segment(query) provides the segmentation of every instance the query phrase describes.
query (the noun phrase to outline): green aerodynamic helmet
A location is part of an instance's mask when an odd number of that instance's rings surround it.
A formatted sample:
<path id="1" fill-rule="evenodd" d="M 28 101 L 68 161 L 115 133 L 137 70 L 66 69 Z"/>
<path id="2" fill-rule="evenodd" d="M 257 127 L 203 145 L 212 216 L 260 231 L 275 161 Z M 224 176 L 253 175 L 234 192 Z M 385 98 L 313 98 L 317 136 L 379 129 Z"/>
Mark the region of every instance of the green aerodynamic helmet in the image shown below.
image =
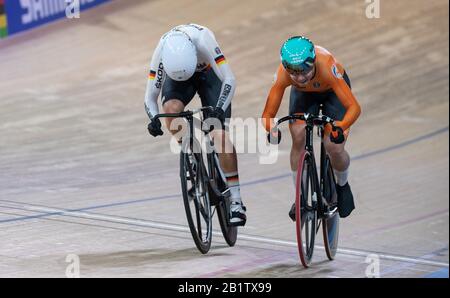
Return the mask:
<path id="1" fill-rule="evenodd" d="M 309 70 L 313 67 L 316 57 L 314 45 L 308 38 L 301 36 L 295 36 L 288 39 L 282 46 L 280 52 L 281 57 L 281 61 L 284 67 L 288 70 L 296 72 L 304 72 Z"/>

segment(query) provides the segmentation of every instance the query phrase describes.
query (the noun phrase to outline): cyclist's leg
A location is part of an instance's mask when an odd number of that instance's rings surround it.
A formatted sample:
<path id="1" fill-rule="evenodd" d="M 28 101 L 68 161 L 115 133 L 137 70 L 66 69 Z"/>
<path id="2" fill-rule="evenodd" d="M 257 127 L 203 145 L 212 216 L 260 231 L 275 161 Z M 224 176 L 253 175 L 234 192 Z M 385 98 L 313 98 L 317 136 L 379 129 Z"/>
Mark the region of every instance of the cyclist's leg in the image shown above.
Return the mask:
<path id="1" fill-rule="evenodd" d="M 332 165 L 336 173 L 337 179 L 338 184 L 342 186 L 346 184 L 347 180 L 347 174 L 350 163 L 350 158 L 348 153 L 345 149 L 345 142 L 341 144 L 336 144 L 332 142 L 329 137 L 330 130 L 327 126 L 324 142 L 325 148 L 327 152 L 330 156 Z M 336 120 L 343 120 L 346 110 L 334 92 L 329 92 L 328 96 L 326 100 L 323 105 L 323 114 L 324 114 Z M 344 78 L 347 83 L 350 88 L 351 86 L 350 81 L 346 73 L 344 73 Z M 350 130 L 346 130 L 344 133 L 347 141 L 347 138 Z"/>
<path id="2" fill-rule="evenodd" d="M 335 173 L 337 186 L 336 187 L 338 198 L 338 207 L 340 216 L 343 218 L 347 217 L 352 211 L 355 208 L 353 196 L 348 180 L 350 164 L 350 157 L 345 148 L 346 141 L 341 144 L 334 144 L 329 137 L 330 129 L 327 127 L 324 139 L 324 145 L 326 150 L 330 157 L 333 168 Z M 342 120 L 346 111 L 345 107 L 343 106 L 334 92 L 330 92 L 329 96 L 324 104 L 323 113 L 326 115 L 331 117 L 336 120 Z M 350 81 L 346 73 L 344 73 L 344 78 L 349 86 L 351 87 Z M 345 130 L 345 135 L 347 141 L 349 130 Z"/>
<path id="3" fill-rule="evenodd" d="M 289 114 L 308 113 L 318 114 L 319 110 L 319 94 L 302 92 L 292 86 L 291 89 L 289 107 Z M 294 184 L 294 188 L 296 184 L 296 179 L 298 164 L 301 152 L 305 147 L 305 142 L 306 138 L 305 131 L 305 125 L 304 121 L 297 120 L 295 121 L 291 121 L 289 127 L 292 140 L 292 144 L 290 156 L 290 162 Z"/>
<path id="4" fill-rule="evenodd" d="M 305 125 L 304 121 L 297 120 L 295 121 L 291 121 L 289 127 L 292 140 L 292 144 L 290 156 L 290 160 L 294 190 L 296 187 L 296 182 L 299 159 L 302 151 L 305 147 L 306 136 L 305 133 Z M 300 91 L 292 86 L 291 89 L 289 107 L 289 114 L 308 113 L 318 114 L 319 108 L 319 95 L 315 93 L 308 93 Z M 289 212 L 289 217 L 295 222 L 295 202 Z"/>
<path id="5" fill-rule="evenodd" d="M 242 202 L 240 191 L 240 187 L 238 169 L 238 162 L 235 148 L 229 136 L 228 129 L 228 122 L 231 117 L 231 103 L 225 112 L 225 123 L 220 123 L 221 128 L 217 128 L 211 133 L 215 146 L 218 153 L 221 167 L 225 174 L 230 191 L 232 204 L 231 209 L 231 217 L 230 221 L 234 224 L 243 225 L 246 221 L 246 209 Z M 202 74 L 198 90 L 203 106 L 216 106 L 221 91 L 222 83 L 212 69 Z"/>
<path id="6" fill-rule="evenodd" d="M 224 172 L 234 180 L 236 180 L 238 169 L 236 150 L 230 139 L 228 132 L 228 121 L 231 116 L 231 103 L 225 112 L 225 116 L 226 120 L 224 124 L 220 122 L 215 125 L 215 130 L 210 134 L 213 138 L 216 149 L 219 155 L 221 166 Z M 203 72 L 199 81 L 198 92 L 200 96 L 203 106 L 216 106 L 221 91 L 222 83 L 211 68 L 210 70 Z M 235 196 L 240 195 L 236 191 Z"/>
<path id="7" fill-rule="evenodd" d="M 171 79 L 167 77 L 164 83 L 162 90 L 162 102 L 163 108 L 165 113 L 179 113 L 183 111 L 186 105 L 188 105 L 194 96 L 196 91 L 195 87 L 193 83 L 193 78 L 187 81 L 178 82 Z M 178 118 L 165 118 L 166 124 L 167 127 L 174 136 L 178 138 L 179 142 L 182 136 L 178 136 L 178 134 L 182 128 L 179 124 L 185 123 L 184 121 Z M 177 122 L 172 122 L 175 120 Z"/>

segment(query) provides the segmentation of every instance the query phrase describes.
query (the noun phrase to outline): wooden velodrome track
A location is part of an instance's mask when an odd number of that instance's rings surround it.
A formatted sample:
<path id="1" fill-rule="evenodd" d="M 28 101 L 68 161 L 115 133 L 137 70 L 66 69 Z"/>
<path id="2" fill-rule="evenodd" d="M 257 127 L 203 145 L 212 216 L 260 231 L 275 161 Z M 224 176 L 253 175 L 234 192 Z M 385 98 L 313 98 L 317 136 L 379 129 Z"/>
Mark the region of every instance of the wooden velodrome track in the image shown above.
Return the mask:
<path id="1" fill-rule="evenodd" d="M 0 42 L 0 277 L 65 277 L 68 253 L 79 255 L 83 277 L 366 277 L 366 256 L 374 254 L 380 258 L 380 277 L 407 277 L 448 276 L 449 214 L 449 61 L 448 0 L 413 0 L 381 1 L 381 19 L 368 19 L 365 15 L 365 0 L 314 1 L 310 0 L 238 1 L 181 0 L 169 1 L 118 0 L 82 14 L 79 20 L 62 21 Z M 270 165 L 258 164 L 258 154 L 239 154 L 243 198 L 248 208 L 248 222 L 234 248 L 227 247 L 220 234 L 215 234 L 211 251 L 205 256 L 198 252 L 187 229 L 178 178 L 178 157 L 169 151 L 169 135 L 155 140 L 147 134 L 143 99 L 149 60 L 160 36 L 172 27 L 187 22 L 205 25 L 213 30 L 237 78 L 238 85 L 233 104 L 233 117 L 260 117 L 278 60 L 279 45 L 292 34 L 304 34 L 336 55 L 346 68 L 352 80 L 353 89 L 363 108 L 363 114 L 353 129 L 347 147 L 353 158 L 350 181 L 356 198 L 357 208 L 351 217 L 341 221 L 340 250 L 335 261 L 328 263 L 320 242 L 317 246 L 312 268 L 305 270 L 299 264 L 295 241 L 295 229 L 287 214 L 293 199 L 293 187 L 288 164 L 290 141 L 285 126 L 278 162 Z M 279 116 L 287 114 L 288 100 L 287 91 Z"/>

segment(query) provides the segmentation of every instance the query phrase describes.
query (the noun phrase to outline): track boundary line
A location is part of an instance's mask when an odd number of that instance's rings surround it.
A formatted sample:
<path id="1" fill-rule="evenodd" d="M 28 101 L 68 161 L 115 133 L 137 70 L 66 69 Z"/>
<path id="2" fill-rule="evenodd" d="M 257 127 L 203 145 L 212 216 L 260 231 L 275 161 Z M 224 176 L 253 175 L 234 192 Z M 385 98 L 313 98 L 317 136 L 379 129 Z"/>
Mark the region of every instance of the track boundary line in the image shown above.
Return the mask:
<path id="1" fill-rule="evenodd" d="M 87 213 L 78 211 L 71 211 L 53 208 L 41 207 L 31 206 L 33 207 L 22 206 L 25 210 L 30 211 L 45 212 L 53 214 L 57 214 L 63 216 L 74 216 L 94 220 L 102 220 L 121 224 L 130 225 L 180 232 L 190 233 L 189 228 L 185 226 L 167 223 L 156 222 L 148 220 L 132 219 L 108 215 Z M 370 255 L 375 254 L 381 259 L 396 261 L 407 263 L 426 265 L 441 267 L 449 267 L 449 263 L 428 260 L 419 258 L 401 256 L 372 251 L 344 248 L 340 248 L 336 252 L 341 255 L 346 255 L 362 257 L 366 257 Z M 297 242 L 292 241 L 242 234 L 238 234 L 238 239 L 251 242 L 263 243 L 282 246 L 297 247 Z M 218 236 L 222 235 L 221 231 L 213 230 L 213 235 Z M 320 245 L 316 245 L 316 249 L 324 249 L 324 247 Z"/>

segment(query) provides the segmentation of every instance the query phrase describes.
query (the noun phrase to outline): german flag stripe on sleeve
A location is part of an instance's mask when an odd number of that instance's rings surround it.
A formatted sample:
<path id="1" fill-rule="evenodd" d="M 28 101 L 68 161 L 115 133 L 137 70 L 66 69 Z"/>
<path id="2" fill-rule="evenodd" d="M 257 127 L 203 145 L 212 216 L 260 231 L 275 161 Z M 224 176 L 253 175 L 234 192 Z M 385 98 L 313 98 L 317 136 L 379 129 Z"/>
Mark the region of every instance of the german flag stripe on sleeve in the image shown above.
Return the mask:
<path id="1" fill-rule="evenodd" d="M 153 71 L 151 70 L 148 77 L 150 81 L 151 80 L 154 80 L 156 76 L 156 71 Z"/>
<path id="2" fill-rule="evenodd" d="M 5 12 L 4 4 L 4 0 L 0 0 L 0 38 L 3 38 L 8 36 L 8 31 L 7 18 Z"/>
<path id="3" fill-rule="evenodd" d="M 5 15 L 1 15 L 0 13 L 0 28 L 6 28 L 7 26 L 6 17 Z"/>
<path id="4" fill-rule="evenodd" d="M 226 180 L 229 181 L 239 181 L 239 176 L 238 175 L 231 177 L 227 177 Z"/>
<path id="5" fill-rule="evenodd" d="M 227 63 L 227 62 L 225 58 L 223 55 L 221 55 L 217 57 L 216 56 L 215 61 L 217 65 L 221 65 Z"/>

